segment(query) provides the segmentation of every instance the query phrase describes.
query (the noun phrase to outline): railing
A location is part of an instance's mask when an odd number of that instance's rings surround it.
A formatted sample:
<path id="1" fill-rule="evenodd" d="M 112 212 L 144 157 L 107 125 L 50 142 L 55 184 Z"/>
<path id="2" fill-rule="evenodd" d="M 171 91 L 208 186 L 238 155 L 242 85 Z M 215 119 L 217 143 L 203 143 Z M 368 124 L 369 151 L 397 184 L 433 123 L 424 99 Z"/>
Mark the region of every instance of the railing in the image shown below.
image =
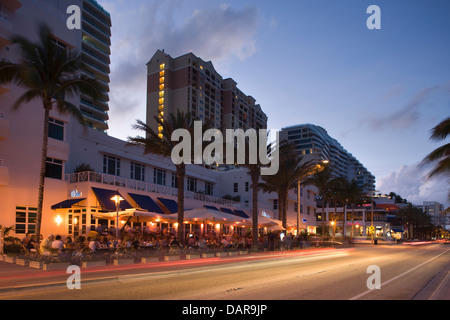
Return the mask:
<path id="1" fill-rule="evenodd" d="M 69 174 L 65 174 L 65 181 L 70 183 L 93 182 L 136 190 L 161 194 L 163 195 L 176 196 L 178 195 L 178 189 L 174 188 L 131 179 L 128 179 L 112 175 L 98 173 L 92 171 L 84 172 Z M 184 195 L 184 199 L 191 199 L 211 203 L 230 206 L 240 206 L 239 202 L 207 195 L 185 190 Z"/>
<path id="2" fill-rule="evenodd" d="M 0 19 L 2 19 L 8 21 L 8 14 L 6 12 L 0 11 Z"/>

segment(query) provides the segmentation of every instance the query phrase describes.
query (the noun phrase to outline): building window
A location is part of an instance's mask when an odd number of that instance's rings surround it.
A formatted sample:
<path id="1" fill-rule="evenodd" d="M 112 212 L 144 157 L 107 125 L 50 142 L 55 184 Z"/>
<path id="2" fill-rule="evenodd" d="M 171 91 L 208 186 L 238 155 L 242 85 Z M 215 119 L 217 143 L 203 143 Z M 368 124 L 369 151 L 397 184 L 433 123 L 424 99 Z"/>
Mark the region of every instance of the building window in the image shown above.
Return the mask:
<path id="1" fill-rule="evenodd" d="M 176 174 L 174 173 L 172 173 L 172 180 L 171 182 L 172 188 L 178 188 L 178 178 Z"/>
<path id="2" fill-rule="evenodd" d="M 214 185 L 212 183 L 206 182 L 205 183 L 205 194 L 208 195 L 212 196 L 213 195 L 213 191 Z"/>
<path id="3" fill-rule="evenodd" d="M 233 186 L 233 192 L 236 193 L 238 192 L 238 183 L 234 183 Z"/>
<path id="4" fill-rule="evenodd" d="M 154 175 L 153 180 L 154 184 L 163 185 L 165 185 L 166 181 L 165 182 L 166 176 L 166 172 L 162 170 L 155 168 L 154 169 Z"/>
<path id="5" fill-rule="evenodd" d="M 197 180 L 189 177 L 187 179 L 187 190 L 189 191 L 196 192 L 197 190 Z"/>
<path id="6" fill-rule="evenodd" d="M 47 158 L 46 163 L 46 167 L 45 176 L 48 178 L 57 179 L 62 180 L 63 174 L 63 162 L 64 161 L 51 158 Z"/>
<path id="7" fill-rule="evenodd" d="M 48 137 L 51 138 L 62 141 L 64 141 L 64 122 L 57 120 L 53 118 L 49 118 L 49 128 Z"/>
<path id="8" fill-rule="evenodd" d="M 273 202 L 273 210 L 277 210 L 278 208 L 278 199 L 274 199 Z"/>
<path id="9" fill-rule="evenodd" d="M 245 182 L 245 192 L 248 192 L 249 190 L 249 182 Z"/>
<path id="10" fill-rule="evenodd" d="M 112 156 L 106 155 L 104 155 L 103 160 L 103 173 L 113 175 L 120 176 L 120 159 Z"/>
<path id="11" fill-rule="evenodd" d="M 137 163 L 131 162 L 131 167 L 130 178 L 135 180 L 144 181 L 145 181 L 145 166 Z"/>
<path id="12" fill-rule="evenodd" d="M 15 223 L 16 221 L 15 230 L 16 234 L 23 234 L 30 233 L 34 234 L 35 232 L 36 224 L 37 208 L 35 207 L 20 206 L 16 206 L 16 218 Z"/>

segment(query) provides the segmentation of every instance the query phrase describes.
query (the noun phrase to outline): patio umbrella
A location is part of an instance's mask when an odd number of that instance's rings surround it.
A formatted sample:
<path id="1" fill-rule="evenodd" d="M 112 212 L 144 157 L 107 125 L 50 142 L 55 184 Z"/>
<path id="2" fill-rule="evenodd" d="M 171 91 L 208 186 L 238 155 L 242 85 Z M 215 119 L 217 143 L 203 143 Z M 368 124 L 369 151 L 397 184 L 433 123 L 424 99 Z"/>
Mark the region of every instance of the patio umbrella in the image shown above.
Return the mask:
<path id="1" fill-rule="evenodd" d="M 119 211 L 119 221 L 146 222 L 157 222 L 174 221 L 178 218 L 176 214 L 163 214 L 145 211 L 134 209 L 130 209 L 123 211 Z M 116 212 L 108 212 L 106 213 L 94 213 L 93 216 L 95 218 L 101 219 L 116 220 Z"/>
<path id="2" fill-rule="evenodd" d="M 191 210 L 184 211 L 184 217 L 185 221 L 190 222 L 212 222 L 218 224 L 249 223 L 248 219 L 243 218 L 238 216 L 229 214 L 224 212 L 208 208 L 203 207 L 195 209 Z"/>
<path id="3" fill-rule="evenodd" d="M 258 219 L 258 225 L 261 226 L 269 227 L 272 226 L 280 226 L 282 225 L 282 221 L 266 217 L 267 216 L 259 216 Z"/>
<path id="4" fill-rule="evenodd" d="M 267 228 L 268 231 L 282 231 L 286 229 L 281 226 L 277 225 L 274 225 Z"/>

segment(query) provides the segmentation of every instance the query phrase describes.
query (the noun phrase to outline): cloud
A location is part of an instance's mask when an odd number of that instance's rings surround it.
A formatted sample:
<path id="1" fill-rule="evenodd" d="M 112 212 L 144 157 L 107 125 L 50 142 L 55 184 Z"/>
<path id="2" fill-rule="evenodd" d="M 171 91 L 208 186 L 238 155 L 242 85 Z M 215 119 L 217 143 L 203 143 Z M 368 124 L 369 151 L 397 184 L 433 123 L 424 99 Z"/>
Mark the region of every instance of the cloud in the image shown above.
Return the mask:
<path id="1" fill-rule="evenodd" d="M 371 116 L 368 120 L 364 120 L 373 131 L 382 131 L 388 129 L 396 129 L 403 130 L 413 127 L 418 124 L 422 117 L 422 112 L 426 109 L 428 114 L 431 108 L 440 107 L 447 102 L 450 97 L 450 83 L 445 83 L 447 84 L 424 88 L 415 94 L 399 109 L 386 112 L 381 116 Z M 399 95 L 403 89 L 401 87 L 397 87 L 384 95 L 383 102 L 386 103 L 386 100 Z"/>
<path id="2" fill-rule="evenodd" d="M 450 204 L 448 197 L 449 189 L 449 177 L 437 177 L 433 179 L 427 179 L 426 177 L 431 168 L 430 166 L 420 166 L 419 164 L 403 165 L 401 168 L 380 179 L 377 188 L 380 192 L 388 194 L 394 192 L 416 205 L 422 204 L 423 201 L 437 201 L 441 203 L 447 208 Z"/>
<path id="3" fill-rule="evenodd" d="M 121 138 L 126 137 L 123 131 L 129 130 L 135 119 L 125 125 L 123 116 L 124 112 L 131 118 L 133 113 L 145 113 L 146 103 L 146 64 L 158 49 L 163 49 L 174 58 L 191 51 L 206 61 L 211 60 L 217 69 L 225 68 L 236 59 L 243 61 L 257 52 L 256 34 L 260 21 L 258 8 L 253 6 L 246 6 L 241 9 L 237 9 L 225 4 L 219 5 L 206 9 L 184 9 L 185 2 L 181 0 L 150 1 L 146 0 L 133 0 L 120 2 L 100 1 L 101 5 L 111 14 L 113 24 L 112 31 L 110 100 L 110 128 L 109 133 Z"/>

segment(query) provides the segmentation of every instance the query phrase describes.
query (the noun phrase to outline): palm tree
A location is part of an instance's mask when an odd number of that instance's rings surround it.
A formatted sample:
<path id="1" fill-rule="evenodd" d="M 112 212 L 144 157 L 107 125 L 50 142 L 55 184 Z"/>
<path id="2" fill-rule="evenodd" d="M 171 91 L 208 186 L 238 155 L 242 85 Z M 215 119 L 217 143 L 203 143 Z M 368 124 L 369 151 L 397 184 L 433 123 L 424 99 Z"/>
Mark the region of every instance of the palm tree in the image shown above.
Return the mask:
<path id="1" fill-rule="evenodd" d="M 279 170 L 277 174 L 270 176 L 262 176 L 263 183 L 260 184 L 260 188 L 265 192 L 276 192 L 278 197 L 278 203 L 279 217 L 283 223 L 283 227 L 287 229 L 287 206 L 288 194 L 290 190 L 297 186 L 298 179 L 303 179 L 313 173 L 316 166 L 311 161 L 305 162 L 303 161 L 303 157 L 294 152 L 293 145 L 284 141 L 280 143 L 279 160 Z"/>
<path id="2" fill-rule="evenodd" d="M 36 239 L 40 238 L 45 183 L 47 152 L 48 146 L 49 112 L 55 108 L 60 113 L 73 115 L 79 122 L 84 123 L 83 117 L 79 109 L 67 100 L 68 97 L 77 97 L 82 93 L 96 100 L 100 94 L 100 87 L 98 82 L 94 79 L 85 75 L 87 69 L 81 58 L 80 54 L 71 50 L 65 50 L 56 45 L 50 29 L 46 24 L 38 25 L 39 41 L 34 43 L 18 34 L 11 37 L 11 43 L 16 46 L 20 53 L 20 57 L 17 63 L 4 60 L 0 61 L 0 84 L 15 84 L 26 91 L 13 103 L 13 109 L 17 110 L 22 104 L 36 99 L 41 101 L 44 111 L 41 160 L 36 223 Z"/>
<path id="3" fill-rule="evenodd" d="M 245 147 L 246 152 L 245 157 L 245 163 L 243 166 L 247 168 L 252 182 L 251 186 L 252 190 L 252 250 L 255 251 L 258 249 L 259 240 L 258 237 L 259 228 L 258 219 L 258 190 L 260 186 L 259 183 L 261 175 L 261 169 L 266 166 L 262 163 L 260 158 L 258 156 L 255 163 L 251 163 L 249 159 L 250 159 L 250 153 L 249 142 L 246 140 Z M 260 144 L 260 139 L 261 137 L 258 133 L 257 137 L 257 141 L 255 142 L 257 147 L 256 151 L 258 155 L 262 154 L 259 152 Z M 268 155 L 270 155 L 273 150 L 273 146 L 270 142 L 269 145 L 265 146 Z M 235 152 L 235 161 L 237 156 L 237 152 Z"/>
<path id="4" fill-rule="evenodd" d="M 334 209 L 335 219 L 340 221 L 337 211 L 338 204 L 342 204 L 343 211 L 342 226 L 342 234 L 345 239 L 346 228 L 345 223 L 346 219 L 345 215 L 346 193 L 346 186 L 347 180 L 342 177 L 338 177 L 330 180 L 329 183 L 329 197 L 334 203 L 335 211 Z"/>
<path id="5" fill-rule="evenodd" d="M 325 164 L 322 170 L 315 172 L 312 176 L 305 179 L 304 184 L 307 185 L 314 185 L 318 190 L 319 195 L 322 197 L 322 235 L 326 234 L 325 233 L 325 215 L 324 211 L 325 205 L 330 196 L 330 185 L 329 185 L 331 178 L 331 172 L 328 164 Z"/>
<path id="6" fill-rule="evenodd" d="M 429 179 L 435 176 L 440 175 L 447 175 L 447 177 L 450 177 L 450 143 L 446 144 L 436 149 L 432 152 L 422 161 L 422 165 L 432 163 L 436 163 L 434 168 L 428 175 Z M 431 131 L 431 135 L 430 139 L 438 142 L 445 140 L 450 133 L 450 117 L 440 123 L 435 127 Z M 450 190 L 447 197 L 450 199 Z"/>
<path id="7" fill-rule="evenodd" d="M 128 137 L 128 144 L 139 146 L 143 148 L 146 154 L 150 153 L 157 154 L 167 157 L 171 157 L 172 150 L 180 143 L 171 139 L 175 130 L 180 129 L 184 129 L 188 131 L 191 137 L 194 137 L 194 124 L 195 120 L 190 112 L 185 113 L 178 110 L 176 114 L 169 114 L 166 119 L 162 119 L 157 116 L 154 117 L 158 126 L 163 130 L 161 132 L 153 130 L 145 123 L 139 120 L 133 127 L 137 130 L 145 132 L 145 137 L 140 136 L 134 137 Z M 186 173 L 186 163 L 182 162 L 178 164 L 175 164 L 177 177 L 178 215 L 178 229 L 177 236 L 179 241 L 184 243 L 184 233 L 183 229 L 184 217 L 184 181 Z M 205 128 L 209 126 L 209 120 L 204 124 L 202 124 L 202 135 Z"/>
<path id="8" fill-rule="evenodd" d="M 429 175 L 430 178 L 436 175 L 441 174 L 450 174 L 450 143 L 445 145 L 438 148 L 431 153 L 424 159 L 422 163 L 433 163 L 439 161 Z M 450 117 L 440 123 L 435 127 L 431 131 L 432 135 L 431 135 L 430 139 L 436 141 L 441 141 L 445 140 L 450 133 Z"/>
<path id="9" fill-rule="evenodd" d="M 362 202 L 365 196 L 362 190 L 356 181 L 357 180 L 348 180 L 344 178 L 340 178 L 339 184 L 339 190 L 336 191 L 338 192 L 340 201 L 343 205 L 344 218 L 343 221 L 343 234 L 344 240 L 346 237 L 346 229 L 345 231 L 346 225 L 346 210 L 347 204 L 351 204 L 352 208 L 352 212 L 351 217 L 352 225 L 351 236 L 353 239 L 354 225 L 354 206 Z"/>

